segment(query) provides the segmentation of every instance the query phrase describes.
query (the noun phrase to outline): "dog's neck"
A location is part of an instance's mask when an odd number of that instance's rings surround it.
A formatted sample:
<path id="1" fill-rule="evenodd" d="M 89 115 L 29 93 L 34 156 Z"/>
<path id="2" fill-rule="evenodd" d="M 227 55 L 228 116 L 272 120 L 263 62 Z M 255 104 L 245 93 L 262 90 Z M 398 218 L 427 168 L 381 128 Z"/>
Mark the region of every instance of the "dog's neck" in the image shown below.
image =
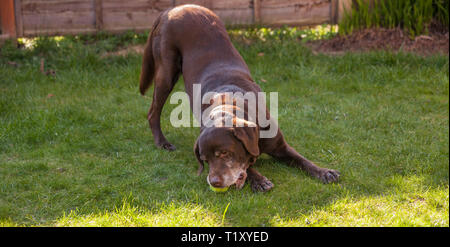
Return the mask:
<path id="1" fill-rule="evenodd" d="M 214 95 L 212 102 L 212 104 L 207 108 L 211 110 L 203 115 L 206 119 L 201 129 L 203 130 L 204 127 L 257 127 L 256 120 L 251 118 L 244 109 L 247 104 L 243 97 L 236 97 L 236 95 L 230 97 L 230 92 L 222 92 Z"/>

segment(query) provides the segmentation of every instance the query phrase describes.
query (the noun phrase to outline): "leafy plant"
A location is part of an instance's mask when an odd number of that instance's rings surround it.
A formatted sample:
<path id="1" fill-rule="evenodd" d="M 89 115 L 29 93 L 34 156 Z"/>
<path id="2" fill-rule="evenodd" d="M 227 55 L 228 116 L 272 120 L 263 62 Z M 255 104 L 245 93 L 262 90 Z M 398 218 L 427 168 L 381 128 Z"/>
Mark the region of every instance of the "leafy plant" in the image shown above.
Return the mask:
<path id="1" fill-rule="evenodd" d="M 384 0 L 377 0 L 373 1 L 363 0 L 354 0 L 352 8 L 344 11 L 344 17 L 339 26 L 339 34 L 347 34 L 351 33 L 355 30 L 366 28 L 378 27 L 393 28 L 399 27 L 408 31 L 412 37 L 419 35 L 428 33 L 428 28 L 433 19 L 437 21 L 447 28 L 449 24 L 448 4 L 448 0 L 398 0 L 394 1 Z"/>

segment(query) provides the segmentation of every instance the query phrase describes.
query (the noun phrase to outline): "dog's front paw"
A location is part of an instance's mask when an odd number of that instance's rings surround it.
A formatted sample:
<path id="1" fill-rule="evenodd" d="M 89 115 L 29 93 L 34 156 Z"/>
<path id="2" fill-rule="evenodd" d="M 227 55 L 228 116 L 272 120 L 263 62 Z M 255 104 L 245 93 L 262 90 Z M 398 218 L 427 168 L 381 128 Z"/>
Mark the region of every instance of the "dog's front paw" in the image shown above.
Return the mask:
<path id="1" fill-rule="evenodd" d="M 331 183 L 336 182 L 338 181 L 340 176 L 340 172 L 336 171 L 337 170 L 328 169 L 324 168 L 321 172 L 319 176 L 319 179 L 324 183 Z"/>
<path id="2" fill-rule="evenodd" d="M 271 190 L 274 186 L 274 184 L 269 180 L 265 177 L 261 177 L 261 178 L 255 180 L 251 180 L 251 187 L 254 192 L 265 192 Z"/>

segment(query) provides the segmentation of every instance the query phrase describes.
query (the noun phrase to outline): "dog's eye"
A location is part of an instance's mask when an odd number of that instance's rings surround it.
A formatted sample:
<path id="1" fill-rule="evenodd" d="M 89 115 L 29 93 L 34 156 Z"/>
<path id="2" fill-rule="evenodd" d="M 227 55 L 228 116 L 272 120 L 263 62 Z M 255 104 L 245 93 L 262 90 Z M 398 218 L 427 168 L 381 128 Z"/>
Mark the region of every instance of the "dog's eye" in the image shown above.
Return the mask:
<path id="1" fill-rule="evenodd" d="M 227 157 L 229 153 L 226 151 L 216 151 L 215 154 L 216 157 L 224 158 Z"/>
<path id="2" fill-rule="evenodd" d="M 254 157 L 252 157 L 249 159 L 249 163 L 252 164 L 256 162 L 256 158 Z"/>

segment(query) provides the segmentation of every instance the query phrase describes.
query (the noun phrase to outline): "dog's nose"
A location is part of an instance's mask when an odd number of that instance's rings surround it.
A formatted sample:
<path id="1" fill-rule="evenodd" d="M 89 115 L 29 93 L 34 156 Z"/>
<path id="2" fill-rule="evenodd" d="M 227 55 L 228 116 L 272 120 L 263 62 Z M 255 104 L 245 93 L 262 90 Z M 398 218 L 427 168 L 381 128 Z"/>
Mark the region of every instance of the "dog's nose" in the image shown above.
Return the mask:
<path id="1" fill-rule="evenodd" d="M 222 179 L 218 176 L 211 176 L 210 178 L 209 176 L 209 181 L 210 185 L 212 185 L 214 187 L 223 187 L 223 183 Z"/>

